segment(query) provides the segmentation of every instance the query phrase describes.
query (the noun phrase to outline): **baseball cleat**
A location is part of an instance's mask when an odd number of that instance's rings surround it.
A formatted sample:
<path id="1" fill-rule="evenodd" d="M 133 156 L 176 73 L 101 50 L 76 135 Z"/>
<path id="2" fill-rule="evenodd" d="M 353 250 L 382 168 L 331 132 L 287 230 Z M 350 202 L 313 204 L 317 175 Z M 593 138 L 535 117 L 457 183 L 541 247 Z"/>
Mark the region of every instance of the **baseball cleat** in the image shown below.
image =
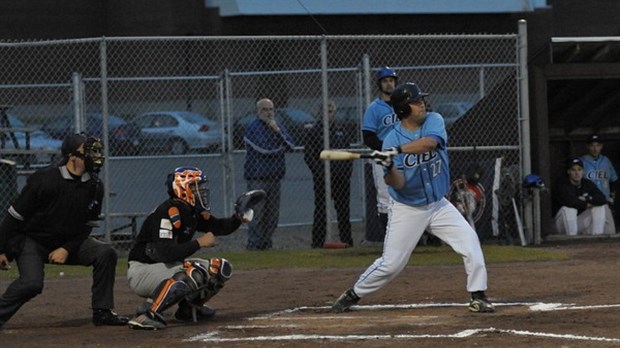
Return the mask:
<path id="1" fill-rule="evenodd" d="M 97 309 L 93 310 L 93 314 L 92 321 L 95 326 L 104 326 L 102 325 L 110 326 L 114 326 L 125 325 L 129 322 L 129 318 L 122 316 L 120 316 L 111 310 L 107 309 Z"/>
<path id="2" fill-rule="evenodd" d="M 360 299 L 360 297 L 356 295 L 353 289 L 348 289 L 337 299 L 332 306 L 331 311 L 337 313 L 341 313 L 348 310 L 352 306 L 358 303 Z"/>
<path id="3" fill-rule="evenodd" d="M 175 319 L 179 321 L 186 322 L 199 321 L 203 321 L 212 319 L 216 315 L 216 310 L 206 305 L 192 307 L 184 305 L 182 306 L 180 305 L 174 315 Z"/>
<path id="4" fill-rule="evenodd" d="M 142 314 L 135 317 L 128 322 L 129 327 L 133 329 L 140 330 L 157 330 L 166 328 L 166 324 L 162 322 L 155 319 L 149 318 L 146 314 Z"/>
<path id="5" fill-rule="evenodd" d="M 471 312 L 488 313 L 490 313 L 495 312 L 495 308 L 492 303 L 488 301 L 489 300 L 485 297 L 481 297 L 483 298 L 472 298 L 470 302 L 468 307 Z"/>

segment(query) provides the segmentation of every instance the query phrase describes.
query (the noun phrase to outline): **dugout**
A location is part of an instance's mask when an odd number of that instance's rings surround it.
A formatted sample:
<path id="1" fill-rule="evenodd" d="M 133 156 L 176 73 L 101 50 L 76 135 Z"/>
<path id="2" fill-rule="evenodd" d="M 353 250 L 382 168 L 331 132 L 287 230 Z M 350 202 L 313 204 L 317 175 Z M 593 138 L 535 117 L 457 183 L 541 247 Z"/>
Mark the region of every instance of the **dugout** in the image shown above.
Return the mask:
<path id="1" fill-rule="evenodd" d="M 531 117 L 533 150 L 532 157 L 534 167 L 551 189 L 550 194 L 544 196 L 541 203 L 543 235 L 549 234 L 552 223 L 551 204 L 552 190 L 554 179 L 565 174 L 564 161 L 571 156 L 579 156 L 586 153 L 585 143 L 588 135 L 596 132 L 606 139 L 603 152 L 614 164 L 616 170 L 620 169 L 620 79 L 620 37 L 553 37 L 544 49 L 538 53 L 530 63 L 530 97 L 532 109 Z"/>

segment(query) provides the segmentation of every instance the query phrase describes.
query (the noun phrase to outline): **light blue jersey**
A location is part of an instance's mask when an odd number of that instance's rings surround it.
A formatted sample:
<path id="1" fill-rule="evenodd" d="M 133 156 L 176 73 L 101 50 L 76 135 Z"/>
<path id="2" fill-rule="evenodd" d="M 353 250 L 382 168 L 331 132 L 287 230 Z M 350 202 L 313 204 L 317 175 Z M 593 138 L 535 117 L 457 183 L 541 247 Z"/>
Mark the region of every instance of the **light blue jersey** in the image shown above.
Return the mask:
<path id="1" fill-rule="evenodd" d="M 436 149 L 423 154 L 398 154 L 393 159 L 396 169 L 403 172 L 405 177 L 405 186 L 398 190 L 388 185 L 388 190 L 392 198 L 398 202 L 412 206 L 426 205 L 441 200 L 447 193 L 450 187 L 450 181 L 449 160 L 447 150 L 447 135 L 443 118 L 438 113 L 428 112 L 421 128 L 415 131 L 405 129 L 400 122 L 395 125 L 393 131 L 387 135 L 383 143 L 383 151 L 428 136 L 433 136 L 440 141 Z"/>
<path id="2" fill-rule="evenodd" d="M 391 105 L 380 98 L 377 98 L 369 105 L 364 114 L 362 129 L 364 131 L 370 131 L 375 133 L 380 140 L 384 140 L 387 135 L 393 128 L 394 124 L 399 123 L 399 121 Z"/>
<path id="3" fill-rule="evenodd" d="M 610 183 L 617 181 L 618 177 L 616 172 L 610 160 L 605 155 L 600 155 L 598 159 L 594 159 L 591 155 L 585 155 L 581 157 L 581 159 L 584 165 L 584 177 L 594 182 L 600 190 L 606 197 L 608 201 L 611 199 L 610 192 Z"/>

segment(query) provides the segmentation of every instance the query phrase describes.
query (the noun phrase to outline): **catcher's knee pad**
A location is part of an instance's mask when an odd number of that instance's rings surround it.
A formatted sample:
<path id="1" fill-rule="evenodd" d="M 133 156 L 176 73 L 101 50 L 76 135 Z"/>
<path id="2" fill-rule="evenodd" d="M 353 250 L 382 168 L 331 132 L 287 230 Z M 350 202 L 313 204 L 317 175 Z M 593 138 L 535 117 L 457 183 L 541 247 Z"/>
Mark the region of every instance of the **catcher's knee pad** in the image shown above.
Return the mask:
<path id="1" fill-rule="evenodd" d="M 229 261 L 223 258 L 212 258 L 208 260 L 198 259 L 190 259 L 185 262 L 186 272 L 194 282 L 197 291 L 188 296 L 188 301 L 195 304 L 203 304 L 216 294 L 217 294 L 224 284 L 232 275 L 232 266 Z"/>

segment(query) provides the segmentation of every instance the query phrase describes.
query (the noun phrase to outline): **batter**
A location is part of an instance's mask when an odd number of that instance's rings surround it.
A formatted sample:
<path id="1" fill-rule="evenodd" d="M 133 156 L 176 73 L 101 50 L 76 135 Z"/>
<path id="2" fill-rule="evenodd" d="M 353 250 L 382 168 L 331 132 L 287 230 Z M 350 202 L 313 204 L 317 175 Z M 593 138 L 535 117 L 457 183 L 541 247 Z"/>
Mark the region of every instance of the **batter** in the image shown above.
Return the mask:
<path id="1" fill-rule="evenodd" d="M 395 125 L 394 130 L 387 135 L 383 142 L 383 158 L 375 161 L 384 166 L 385 179 L 391 199 L 388 211 L 388 223 L 382 256 L 376 260 L 359 278 L 352 288 L 345 291 L 332 306 L 333 312 L 344 312 L 364 297 L 377 291 L 397 276 L 406 266 L 411 254 L 425 230 L 441 239 L 462 257 L 467 275 L 467 289 L 471 294 L 469 310 L 473 312 L 494 312 L 494 307 L 484 294 L 487 287 L 487 273 L 484 258 L 478 238 L 475 232 L 462 215 L 445 197 L 449 189 L 449 161 L 447 151 L 447 134 L 442 116 L 433 112 L 427 112 L 424 97 L 429 94 L 422 92 L 415 83 L 407 83 L 397 87 L 391 95 L 391 102 L 397 115 L 401 122 Z"/>

